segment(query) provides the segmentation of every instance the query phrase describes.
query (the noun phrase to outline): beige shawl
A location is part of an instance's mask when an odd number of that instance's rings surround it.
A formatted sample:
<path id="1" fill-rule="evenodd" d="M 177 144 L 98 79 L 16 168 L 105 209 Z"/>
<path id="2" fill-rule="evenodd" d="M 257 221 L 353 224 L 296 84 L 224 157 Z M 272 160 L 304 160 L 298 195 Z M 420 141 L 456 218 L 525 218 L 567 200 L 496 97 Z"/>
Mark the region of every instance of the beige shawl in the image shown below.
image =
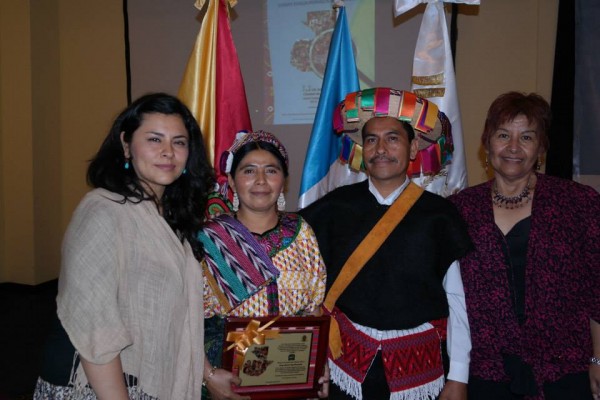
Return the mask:
<path id="1" fill-rule="evenodd" d="M 138 378 L 138 391 L 160 399 L 200 399 L 203 365 L 203 325 L 202 278 L 200 266 L 194 257 L 188 243 L 182 244 L 151 201 L 121 204 L 122 196 L 102 189 L 95 189 L 86 195 L 75 212 L 65 235 L 57 301 L 59 317 L 75 348 L 82 357 L 91 362 L 101 364 L 120 356 L 124 372 Z M 80 365 L 73 382 L 77 388 L 81 388 L 88 382 Z"/>

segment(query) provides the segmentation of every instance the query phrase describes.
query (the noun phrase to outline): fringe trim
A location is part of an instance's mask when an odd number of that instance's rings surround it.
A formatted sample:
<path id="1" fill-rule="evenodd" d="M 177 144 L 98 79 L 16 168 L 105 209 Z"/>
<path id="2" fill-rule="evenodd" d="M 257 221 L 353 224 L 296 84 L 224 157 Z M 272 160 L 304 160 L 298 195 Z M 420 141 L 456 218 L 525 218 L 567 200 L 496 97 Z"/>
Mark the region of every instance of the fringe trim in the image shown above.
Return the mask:
<path id="1" fill-rule="evenodd" d="M 390 396 L 390 400 L 414 400 L 435 399 L 441 392 L 445 384 L 444 376 L 441 376 L 435 380 L 423 385 L 401 391 L 392 392 Z M 350 396 L 357 400 L 363 400 L 361 382 L 359 382 L 346 373 L 333 362 L 329 359 L 330 377 L 331 381 L 337 385 L 341 389 Z"/>
<path id="2" fill-rule="evenodd" d="M 438 377 L 440 378 L 421 386 L 397 392 L 392 392 L 389 400 L 412 400 L 435 399 L 441 392 L 445 384 L 445 380 L 443 376 Z"/>
<path id="3" fill-rule="evenodd" d="M 350 396 L 357 400 L 362 400 L 362 391 L 361 382 L 359 382 L 346 373 L 333 362 L 329 359 L 330 377 L 331 381 L 334 383 Z"/>
<path id="4" fill-rule="evenodd" d="M 394 339 L 415 334 L 424 332 L 434 328 L 434 327 L 431 323 L 427 322 L 415 327 L 403 330 L 389 330 L 381 331 L 371 327 L 363 326 L 354 322 L 350 321 L 357 330 L 378 341 Z"/>

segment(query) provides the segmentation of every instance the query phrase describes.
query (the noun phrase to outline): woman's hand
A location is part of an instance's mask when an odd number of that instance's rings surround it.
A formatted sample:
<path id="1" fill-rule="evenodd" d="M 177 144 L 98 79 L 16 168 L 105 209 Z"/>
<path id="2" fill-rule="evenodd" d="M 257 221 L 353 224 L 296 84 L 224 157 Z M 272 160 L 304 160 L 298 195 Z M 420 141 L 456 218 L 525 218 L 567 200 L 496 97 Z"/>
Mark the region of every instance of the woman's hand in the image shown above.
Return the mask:
<path id="1" fill-rule="evenodd" d="M 590 361 L 590 366 L 589 370 L 590 382 L 591 391 L 595 400 L 600 400 L 600 366 L 596 363 Z M 590 323 L 591 335 L 593 346 L 593 354 L 595 358 L 598 358 L 598 354 L 600 354 L 600 323 L 590 318 Z"/>
<path id="2" fill-rule="evenodd" d="M 321 386 L 321 388 L 318 392 L 319 399 L 320 398 L 327 398 L 328 396 L 329 391 L 330 375 L 330 371 L 328 366 L 326 362 L 324 369 L 324 372 L 322 377 L 320 377 L 318 381 Z"/>
<path id="3" fill-rule="evenodd" d="M 590 382 L 591 391 L 595 400 L 600 400 L 600 365 L 595 364 L 591 362 L 589 370 Z"/>
<path id="4" fill-rule="evenodd" d="M 318 382 L 321 386 L 320 391 L 319 389 L 318 394 L 319 398 L 323 399 L 328 397 L 329 387 L 330 377 L 330 373 L 329 368 L 327 364 L 325 364 L 323 375 L 319 378 Z M 309 399 L 312 400 L 317 400 L 315 399 Z"/>
<path id="5" fill-rule="evenodd" d="M 234 376 L 231 372 L 218 368 L 215 369 L 213 374 L 206 378 L 206 386 L 213 400 L 250 400 L 250 396 L 241 396 L 232 391 L 231 385 L 239 385 L 241 382 L 241 378 Z"/>

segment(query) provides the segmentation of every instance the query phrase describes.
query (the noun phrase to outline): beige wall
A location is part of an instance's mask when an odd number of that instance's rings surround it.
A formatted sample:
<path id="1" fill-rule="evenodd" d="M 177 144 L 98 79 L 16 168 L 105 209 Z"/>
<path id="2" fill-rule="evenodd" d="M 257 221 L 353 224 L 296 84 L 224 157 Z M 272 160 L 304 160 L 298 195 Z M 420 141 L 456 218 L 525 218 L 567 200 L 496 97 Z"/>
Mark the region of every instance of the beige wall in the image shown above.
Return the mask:
<path id="1" fill-rule="evenodd" d="M 0 282 L 40 283 L 58 276 L 61 237 L 74 208 L 87 188 L 85 182 L 86 161 L 94 154 L 115 115 L 126 103 L 126 92 L 122 0 L 94 2 L 75 0 L 0 0 Z M 469 183 L 473 185 L 484 180 L 485 175 L 479 155 L 479 137 L 487 108 L 496 95 L 509 90 L 536 91 L 550 99 L 556 19 L 558 0 L 483 0 L 480 7 L 460 6 L 457 58 L 457 79 L 465 136 Z M 295 159 L 305 154 L 294 154 Z"/>
<path id="2" fill-rule="evenodd" d="M 116 112 L 126 105 L 126 89 L 122 0 L 92 2 L 73 0 L 46 0 L 42 1 L 0 0 L 0 167 L 0 282 L 39 283 L 56 277 L 58 273 L 61 239 L 74 207 L 87 189 L 85 181 L 86 161 L 92 156 L 104 137 Z"/>
<path id="3" fill-rule="evenodd" d="M 0 166 L 0 208 L 1 212 L 0 233 L 0 280 L 35 282 L 33 232 L 33 167 L 32 162 L 33 155 L 32 144 L 31 65 L 30 59 L 31 45 L 31 33 L 29 17 L 29 1 L 10 0 L 0 2 L 0 147 L 1 153 Z"/>
<path id="4" fill-rule="evenodd" d="M 550 102 L 558 5 L 558 0 L 481 0 L 481 7 L 460 6 L 458 25 L 459 29 L 457 46 L 456 65 L 457 87 L 461 109 L 469 183 L 470 186 L 483 182 L 486 178 L 480 144 L 480 137 L 488 107 L 499 94 L 513 90 L 528 92 L 537 92 Z"/>

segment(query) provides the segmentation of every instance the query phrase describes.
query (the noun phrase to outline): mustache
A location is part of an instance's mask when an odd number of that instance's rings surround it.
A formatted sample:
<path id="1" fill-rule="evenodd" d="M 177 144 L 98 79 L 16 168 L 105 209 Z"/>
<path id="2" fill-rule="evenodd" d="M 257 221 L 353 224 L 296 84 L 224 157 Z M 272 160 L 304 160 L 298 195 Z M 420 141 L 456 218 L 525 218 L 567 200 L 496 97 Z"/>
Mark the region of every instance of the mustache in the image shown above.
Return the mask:
<path id="1" fill-rule="evenodd" d="M 381 161 L 392 162 L 398 162 L 398 159 L 394 157 L 390 157 L 383 155 L 379 155 L 377 156 L 371 157 L 368 161 L 369 164 Z"/>

